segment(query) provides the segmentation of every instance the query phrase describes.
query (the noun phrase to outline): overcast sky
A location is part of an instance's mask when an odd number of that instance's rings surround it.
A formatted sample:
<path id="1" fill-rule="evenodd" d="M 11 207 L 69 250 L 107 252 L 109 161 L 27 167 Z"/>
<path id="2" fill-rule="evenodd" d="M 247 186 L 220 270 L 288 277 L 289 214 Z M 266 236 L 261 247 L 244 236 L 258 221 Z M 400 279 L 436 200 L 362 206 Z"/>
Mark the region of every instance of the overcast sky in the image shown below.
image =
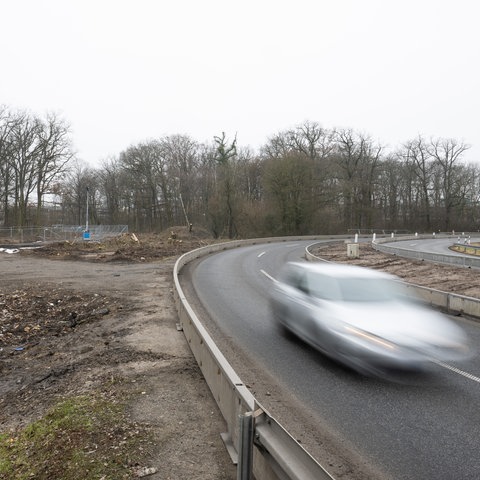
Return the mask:
<path id="1" fill-rule="evenodd" d="M 171 134 L 186 134 L 203 143 L 224 132 L 232 139 L 236 133 L 239 145 L 258 149 L 271 135 L 309 120 L 328 128 L 339 127 L 353 128 L 392 148 L 418 135 L 455 138 L 473 146 L 463 158 L 480 162 L 480 5 L 477 0 L 289 0 L 130 0 L 3 0 L 1 8 L 0 104 L 42 115 L 49 111 L 57 112 L 72 125 L 74 143 L 80 158 L 95 165 L 138 142 Z"/>

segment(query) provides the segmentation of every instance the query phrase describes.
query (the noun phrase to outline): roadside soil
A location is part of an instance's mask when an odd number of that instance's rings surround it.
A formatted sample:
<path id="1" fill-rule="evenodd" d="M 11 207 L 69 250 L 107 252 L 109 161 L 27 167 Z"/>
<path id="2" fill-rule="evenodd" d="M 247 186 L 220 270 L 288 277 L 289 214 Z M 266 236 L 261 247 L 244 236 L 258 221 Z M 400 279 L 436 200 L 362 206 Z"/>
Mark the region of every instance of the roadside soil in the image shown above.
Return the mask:
<path id="1" fill-rule="evenodd" d="M 172 271 L 175 260 L 183 253 L 214 241 L 202 232 L 189 232 L 179 227 L 163 234 L 139 236 L 127 234 L 108 241 L 62 242 L 14 254 L 0 252 L 0 432 L 13 432 L 44 415 L 47 410 L 60 399 L 101 389 L 112 397 L 128 399 L 128 413 L 138 435 L 153 438 L 144 448 L 141 458 L 132 460 L 132 479 L 151 468 L 148 478 L 162 480 L 172 479 L 227 480 L 236 478 L 236 473 L 220 437 L 225 425 L 182 332 L 177 330 L 177 314 L 174 305 Z M 328 260 L 358 264 L 389 271 L 412 283 L 480 298 L 480 276 L 472 270 L 401 259 L 376 252 L 367 244 L 360 244 L 360 259 L 347 258 L 345 244 L 316 249 L 314 253 Z M 114 445 L 122 440 L 113 432 L 105 439 Z M 337 478 L 350 478 L 341 465 L 333 469 L 345 473 Z M 265 392 L 265 388 L 257 384 L 252 389 Z"/>

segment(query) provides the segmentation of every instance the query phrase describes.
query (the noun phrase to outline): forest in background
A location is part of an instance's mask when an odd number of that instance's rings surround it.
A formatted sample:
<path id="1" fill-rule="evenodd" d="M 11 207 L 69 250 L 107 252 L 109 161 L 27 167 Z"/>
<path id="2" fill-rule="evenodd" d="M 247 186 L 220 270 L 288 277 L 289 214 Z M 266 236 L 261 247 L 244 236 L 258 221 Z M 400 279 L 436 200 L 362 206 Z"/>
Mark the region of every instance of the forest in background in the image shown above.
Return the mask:
<path id="1" fill-rule="evenodd" d="M 479 223 L 480 164 L 465 162 L 463 156 L 469 145 L 452 138 L 426 138 L 420 135 L 388 150 L 367 134 L 344 128 L 325 129 L 317 122 L 307 121 L 290 129 L 272 134 L 257 151 L 238 145 L 237 138 L 221 133 L 208 143 L 201 143 L 186 135 L 175 134 L 150 139 L 127 147 L 116 156 L 103 160 L 99 167 L 90 167 L 76 157 L 72 132 L 68 123 L 52 112 L 44 117 L 0 105 L 0 226 L 84 225 L 86 221 L 88 203 L 88 220 L 91 225 L 123 224 L 138 232 L 159 232 L 176 225 L 190 225 L 205 228 L 216 238 L 247 238 L 271 236 L 391 231 L 427 232 L 436 231 L 478 231 Z"/>

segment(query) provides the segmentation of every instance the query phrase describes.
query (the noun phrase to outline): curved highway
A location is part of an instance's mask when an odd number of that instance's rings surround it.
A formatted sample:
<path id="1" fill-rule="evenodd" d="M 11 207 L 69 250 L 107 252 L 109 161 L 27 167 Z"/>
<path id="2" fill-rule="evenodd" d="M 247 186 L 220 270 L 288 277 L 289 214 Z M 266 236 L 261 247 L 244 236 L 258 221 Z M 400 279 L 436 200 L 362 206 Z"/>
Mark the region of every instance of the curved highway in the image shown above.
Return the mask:
<path id="1" fill-rule="evenodd" d="M 480 411 L 478 404 L 480 397 L 480 361 L 478 355 L 463 363 L 436 366 L 431 374 L 406 377 L 402 382 L 389 382 L 363 377 L 341 367 L 299 342 L 283 337 L 272 321 L 268 306 L 268 298 L 271 282 L 284 262 L 303 259 L 307 242 L 288 242 L 284 243 L 258 245 L 230 250 L 209 256 L 190 266 L 188 273 L 199 300 L 223 338 L 234 344 L 233 350 L 240 358 L 239 363 L 254 365 L 280 386 L 288 388 L 288 397 L 293 395 L 300 411 L 307 411 L 313 424 L 320 424 L 343 440 L 345 448 L 352 455 L 357 454 L 372 471 L 379 472 L 376 478 L 408 479 L 478 479 L 480 475 Z M 468 334 L 474 346 L 480 343 L 480 326 L 465 319 L 457 319 Z M 260 399 L 266 409 L 274 408 L 282 392 Z M 292 421 L 296 411 L 285 412 L 285 419 L 277 417 L 281 423 Z M 342 474 L 342 478 L 357 479 L 361 476 L 354 471 Z M 295 419 L 296 429 L 307 431 L 312 425 L 303 426 Z M 243 380 L 255 384 L 256 377 Z M 324 465 L 324 458 L 317 459 Z"/>
<path id="2" fill-rule="evenodd" d="M 390 243 L 390 242 L 384 244 L 389 245 L 399 249 L 407 250 L 411 250 L 428 253 L 458 256 L 465 256 L 465 254 L 448 249 L 458 240 L 455 236 L 450 238 L 434 239 L 418 239 L 402 240 Z M 471 242 L 478 242 L 480 239 L 471 239 Z"/>

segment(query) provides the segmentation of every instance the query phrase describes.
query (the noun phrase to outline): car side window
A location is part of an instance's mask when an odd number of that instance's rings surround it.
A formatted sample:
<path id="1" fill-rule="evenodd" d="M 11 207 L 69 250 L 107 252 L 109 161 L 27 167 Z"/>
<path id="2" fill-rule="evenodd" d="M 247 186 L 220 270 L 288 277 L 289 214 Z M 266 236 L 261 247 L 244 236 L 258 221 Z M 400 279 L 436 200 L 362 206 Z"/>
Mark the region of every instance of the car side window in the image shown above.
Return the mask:
<path id="1" fill-rule="evenodd" d="M 296 269 L 292 269 L 285 273 L 285 277 L 283 279 L 284 282 L 294 288 L 308 294 L 309 290 L 307 280 L 305 273 Z"/>
<path id="2" fill-rule="evenodd" d="M 316 297 L 321 299 L 328 300 L 332 300 L 338 297 L 337 287 L 336 282 L 329 277 L 321 274 L 316 274 L 311 276 L 311 294 Z"/>
<path id="3" fill-rule="evenodd" d="M 292 287 L 296 288 L 296 287 L 298 283 L 298 274 L 296 270 L 290 269 L 285 272 L 282 279 L 281 280 L 286 284 Z"/>

